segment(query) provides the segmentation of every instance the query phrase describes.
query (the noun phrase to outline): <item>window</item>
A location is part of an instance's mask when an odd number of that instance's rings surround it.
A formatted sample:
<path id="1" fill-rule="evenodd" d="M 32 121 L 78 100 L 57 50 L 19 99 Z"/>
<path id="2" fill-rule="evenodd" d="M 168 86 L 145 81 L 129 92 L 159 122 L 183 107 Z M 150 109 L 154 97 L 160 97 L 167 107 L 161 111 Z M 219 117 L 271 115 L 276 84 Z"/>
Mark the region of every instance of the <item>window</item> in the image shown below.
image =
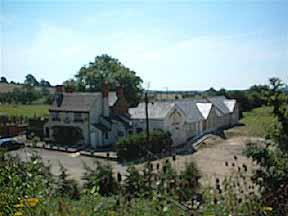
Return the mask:
<path id="1" fill-rule="evenodd" d="M 105 139 L 108 139 L 108 132 L 105 132 L 104 135 Z"/>
<path id="2" fill-rule="evenodd" d="M 52 121 L 60 121 L 60 116 L 59 112 L 52 112 Z"/>
<path id="3" fill-rule="evenodd" d="M 65 115 L 64 122 L 66 123 L 70 123 L 71 122 L 69 112 L 66 112 Z"/>
<path id="4" fill-rule="evenodd" d="M 82 122 L 83 121 L 82 114 L 83 113 L 74 113 L 74 122 Z"/>

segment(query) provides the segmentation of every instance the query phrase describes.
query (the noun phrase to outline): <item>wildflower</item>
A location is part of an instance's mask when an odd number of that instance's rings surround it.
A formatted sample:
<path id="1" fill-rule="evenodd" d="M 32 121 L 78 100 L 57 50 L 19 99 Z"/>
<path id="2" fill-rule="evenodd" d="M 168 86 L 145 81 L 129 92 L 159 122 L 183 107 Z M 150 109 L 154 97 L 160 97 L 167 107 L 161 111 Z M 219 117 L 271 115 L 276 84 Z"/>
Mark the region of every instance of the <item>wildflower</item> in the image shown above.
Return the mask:
<path id="1" fill-rule="evenodd" d="M 163 209 L 163 212 L 168 212 L 168 207 L 166 205 Z"/>
<path id="2" fill-rule="evenodd" d="M 264 207 L 263 210 L 267 212 L 270 212 L 274 209 L 271 207 Z"/>

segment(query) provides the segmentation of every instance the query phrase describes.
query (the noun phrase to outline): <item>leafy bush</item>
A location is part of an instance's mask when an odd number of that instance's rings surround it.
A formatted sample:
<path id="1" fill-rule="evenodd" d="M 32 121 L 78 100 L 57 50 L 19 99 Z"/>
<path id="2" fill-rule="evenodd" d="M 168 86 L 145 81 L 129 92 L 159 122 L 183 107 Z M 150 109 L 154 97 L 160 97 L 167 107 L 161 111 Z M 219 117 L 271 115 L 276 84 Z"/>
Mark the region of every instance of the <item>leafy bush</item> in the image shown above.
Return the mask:
<path id="1" fill-rule="evenodd" d="M 277 215 L 283 215 L 288 214 L 288 171 L 288 154 L 283 152 L 279 149 L 272 146 L 260 147 L 253 145 L 249 145 L 246 150 L 247 156 L 252 158 L 260 167 L 256 170 L 252 179 L 254 182 L 262 188 L 262 194 L 263 202 L 268 206 L 273 208 L 273 212 Z"/>
<path id="2" fill-rule="evenodd" d="M 160 130 L 156 130 L 150 133 L 148 144 L 147 142 L 147 138 L 145 133 L 135 134 L 130 135 L 126 138 L 123 138 L 118 141 L 115 146 L 115 150 L 119 159 L 119 160 L 124 161 L 136 160 L 137 159 L 144 158 L 153 157 L 154 154 L 159 154 L 163 152 L 169 152 L 171 148 L 171 146 L 173 142 L 169 133 Z"/>
<path id="3" fill-rule="evenodd" d="M 141 195 L 144 191 L 143 184 L 144 186 L 144 180 L 142 176 L 138 170 L 133 166 L 129 167 L 128 166 L 126 178 L 124 182 L 124 189 L 125 193 L 130 195 L 133 197 L 137 197 Z"/>
<path id="4" fill-rule="evenodd" d="M 93 192 L 91 193 L 99 192 L 100 195 L 106 196 L 117 193 L 117 183 L 113 176 L 112 168 L 110 164 L 105 164 L 98 162 L 100 161 L 95 161 L 94 167 L 92 168 L 84 164 L 85 172 L 83 177 L 82 178 L 84 181 L 84 189 L 91 191 Z"/>
<path id="5" fill-rule="evenodd" d="M 47 197 L 50 192 L 53 191 L 53 180 L 50 174 L 50 167 L 44 165 L 41 159 L 36 154 L 32 155 L 30 159 L 26 163 L 21 162 L 19 158 L 10 156 L 6 154 L 2 159 L 0 163 L 0 206 L 1 212 L 5 215 L 12 215 L 16 212 L 15 206 L 22 199 L 27 197 L 32 198 Z"/>
<path id="6" fill-rule="evenodd" d="M 58 179 L 56 189 L 56 194 L 60 196 L 61 197 L 67 197 L 72 199 L 76 199 L 76 200 L 80 199 L 80 192 L 77 183 L 74 179 L 70 179 L 68 173 L 67 174 L 67 169 L 63 167 L 64 166 L 60 164 L 60 173 L 61 173 L 58 177 Z"/>
<path id="7" fill-rule="evenodd" d="M 82 215 L 140 215 L 148 215 L 146 216 L 157 215 L 177 216 L 184 215 L 213 215 L 217 216 L 240 215 L 270 215 L 271 208 L 263 208 L 262 202 L 254 191 L 254 188 L 250 189 L 250 184 L 247 180 L 247 176 L 237 172 L 223 181 L 216 180 L 216 188 L 205 188 L 204 192 L 199 187 L 199 181 L 200 174 L 198 169 L 193 162 L 186 164 L 186 168 L 181 172 L 176 172 L 173 160 L 167 159 L 162 162 L 149 162 L 145 163 L 143 168 L 130 167 L 124 181 L 118 176 L 119 185 L 113 177 L 112 169 L 110 165 L 104 165 L 97 162 L 92 168 L 85 166 L 86 172 L 83 178 L 84 182 L 84 191 L 75 200 L 74 193 L 74 183 L 69 180 L 68 175 L 65 168 L 61 167 L 61 173 L 58 177 L 58 181 L 53 181 L 51 173 L 44 166 L 39 157 L 33 156 L 31 161 L 23 162 L 5 156 L 4 161 L 1 161 L 0 190 L 0 215 L 13 215 L 17 212 L 18 215 L 31 215 L 35 216 L 50 215 L 75 216 Z M 33 207 L 26 206 L 25 203 L 21 208 L 16 207 L 25 197 L 30 198 L 34 197 L 39 199 L 39 203 Z"/>
<path id="8" fill-rule="evenodd" d="M 282 81 L 277 78 L 270 78 L 270 87 L 271 91 L 269 95 L 269 103 L 272 107 L 274 116 L 277 120 L 274 126 L 268 134 L 267 138 L 271 138 L 275 141 L 264 146 L 249 145 L 246 151 L 247 156 L 252 158 L 259 166 L 253 177 L 253 181 L 261 187 L 262 191 L 262 198 L 265 204 L 273 208 L 273 215 L 287 215 L 288 213 L 288 163 L 288 108 L 287 110 L 288 95 L 282 91 L 283 84 Z"/>

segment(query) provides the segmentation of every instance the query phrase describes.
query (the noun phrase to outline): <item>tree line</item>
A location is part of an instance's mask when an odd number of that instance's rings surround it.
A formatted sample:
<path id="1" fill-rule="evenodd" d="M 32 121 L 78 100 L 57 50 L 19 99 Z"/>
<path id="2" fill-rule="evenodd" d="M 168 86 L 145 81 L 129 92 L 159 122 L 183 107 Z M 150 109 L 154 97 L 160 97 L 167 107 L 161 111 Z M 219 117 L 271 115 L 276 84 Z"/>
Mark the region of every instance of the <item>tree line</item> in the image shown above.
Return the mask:
<path id="1" fill-rule="evenodd" d="M 30 104 L 35 101 L 42 99 L 41 103 L 51 103 L 53 97 L 48 89 L 52 87 L 49 81 L 42 79 L 39 82 L 32 74 L 28 74 L 28 76 L 27 74 L 23 83 L 16 83 L 12 81 L 11 80 L 10 84 L 16 84 L 16 85 L 11 92 L 8 92 L 0 93 L 0 104 Z M 9 84 L 6 78 L 5 77 L 1 77 L 0 79 L 0 83 L 4 83 Z"/>
<path id="2" fill-rule="evenodd" d="M 39 81 L 31 74 L 27 74 L 25 77 L 24 83 L 17 82 L 13 81 L 8 82 L 7 78 L 4 76 L 0 77 L 0 83 L 10 84 L 23 85 L 23 84 L 36 87 L 36 86 L 41 87 L 52 87 L 52 86 L 49 81 L 48 81 L 44 79 L 42 79 Z"/>

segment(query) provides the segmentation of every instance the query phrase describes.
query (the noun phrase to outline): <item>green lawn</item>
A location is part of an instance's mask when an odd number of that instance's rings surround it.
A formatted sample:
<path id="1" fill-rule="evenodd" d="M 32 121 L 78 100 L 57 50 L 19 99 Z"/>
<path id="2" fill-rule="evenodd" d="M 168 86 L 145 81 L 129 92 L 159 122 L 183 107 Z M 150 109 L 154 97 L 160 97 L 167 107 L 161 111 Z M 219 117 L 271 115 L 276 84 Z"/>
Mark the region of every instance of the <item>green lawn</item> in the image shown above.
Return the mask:
<path id="1" fill-rule="evenodd" d="M 48 115 L 48 111 L 49 105 L 0 105 L 0 113 L 5 113 L 9 115 L 7 116 L 18 116 L 33 117 L 34 115 L 39 116 L 41 116 Z"/>
<path id="2" fill-rule="evenodd" d="M 272 114 L 272 108 L 270 107 L 262 107 L 254 109 L 250 112 L 246 112 L 243 114 L 243 118 L 239 121 L 244 124 L 244 126 L 239 127 L 231 129 L 227 131 L 229 135 L 240 135 L 256 137 L 262 137 L 264 138 L 275 121 L 275 119 Z"/>

